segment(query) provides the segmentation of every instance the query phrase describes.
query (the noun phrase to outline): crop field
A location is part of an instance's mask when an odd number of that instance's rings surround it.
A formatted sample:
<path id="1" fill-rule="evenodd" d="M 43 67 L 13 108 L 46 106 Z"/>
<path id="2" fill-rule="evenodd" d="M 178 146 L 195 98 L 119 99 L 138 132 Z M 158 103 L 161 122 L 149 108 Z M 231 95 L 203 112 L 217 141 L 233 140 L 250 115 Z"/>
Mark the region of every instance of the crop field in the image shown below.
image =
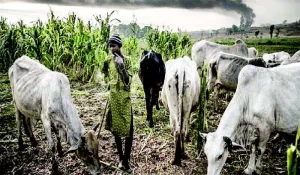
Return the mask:
<path id="1" fill-rule="evenodd" d="M 255 47 L 258 51 L 258 55 L 261 56 L 265 53 L 270 53 L 284 51 L 290 54 L 291 56 L 300 49 L 300 38 L 271 38 L 273 39 L 267 38 L 246 38 L 242 40 L 244 40 L 248 47 Z M 235 39 L 233 38 L 229 38 L 227 39 L 211 39 L 211 41 L 221 44 L 228 45 L 233 45 L 235 41 Z"/>
<path id="2" fill-rule="evenodd" d="M 47 67 L 52 70 L 58 71 L 66 74 L 71 82 L 71 89 L 73 100 L 85 128 L 90 130 L 102 119 L 108 94 L 107 86 L 102 80 L 100 70 L 106 57 L 109 53 L 106 42 L 111 34 L 111 24 L 113 20 L 113 12 L 104 16 L 95 16 L 95 26 L 90 22 L 86 24 L 73 14 L 66 18 L 60 19 L 50 12 L 48 22 L 44 23 L 38 21 L 29 27 L 21 21 L 15 25 L 10 25 L 4 18 L 0 18 L 0 153 L 0 174 L 49 174 L 51 170 L 50 152 L 47 147 L 45 134 L 40 120 L 34 124 L 34 134 L 38 142 L 38 147 L 31 147 L 28 137 L 23 136 L 27 148 L 23 151 L 18 151 L 17 140 L 17 131 L 11 92 L 7 71 L 15 59 L 25 54 L 38 60 Z M 198 112 L 190 114 L 191 142 L 185 144 L 188 158 L 182 162 L 182 166 L 174 166 L 170 164 L 175 152 L 174 139 L 170 134 L 169 113 L 159 100 L 161 109 L 153 112 L 155 128 L 149 128 L 146 119 L 146 109 L 143 88 L 137 74 L 141 55 L 144 49 L 152 49 L 162 54 L 164 61 L 186 55 L 190 56 L 192 44 L 196 42 L 190 39 L 189 34 L 151 29 L 143 39 L 137 39 L 134 35 L 128 38 L 123 38 L 123 53 L 131 57 L 134 74 L 131 93 L 134 113 L 134 137 L 130 164 L 133 170 L 132 174 L 206 174 L 207 160 L 201 145 L 199 150 L 197 149 L 198 135 Z M 270 140 L 263 158 L 263 167 L 262 171 L 264 175 L 287 174 L 287 161 L 286 152 L 287 148 L 284 139 L 280 138 L 275 141 Z M 300 38 L 281 38 L 267 39 L 253 38 L 244 40 L 248 46 L 257 48 L 260 56 L 265 53 L 285 51 L 292 55 L 300 49 Z M 113 135 L 102 128 L 99 140 L 99 156 L 104 174 L 120 174 L 125 173 L 117 168 L 118 156 Z M 232 97 L 232 93 L 221 91 L 220 110 L 214 111 L 213 100 L 207 102 L 207 132 L 214 131 L 217 127 L 221 117 Z M 247 165 L 250 151 L 230 154 L 222 171 L 223 175 L 241 174 Z M 62 158 L 56 157 L 59 162 L 59 168 L 63 174 L 88 174 L 87 168 L 73 153 Z M 234 44 L 235 38 L 230 39 L 212 39 L 212 41 L 222 44 L 229 45 Z M 67 150 L 68 146 L 64 143 L 63 150 Z"/>

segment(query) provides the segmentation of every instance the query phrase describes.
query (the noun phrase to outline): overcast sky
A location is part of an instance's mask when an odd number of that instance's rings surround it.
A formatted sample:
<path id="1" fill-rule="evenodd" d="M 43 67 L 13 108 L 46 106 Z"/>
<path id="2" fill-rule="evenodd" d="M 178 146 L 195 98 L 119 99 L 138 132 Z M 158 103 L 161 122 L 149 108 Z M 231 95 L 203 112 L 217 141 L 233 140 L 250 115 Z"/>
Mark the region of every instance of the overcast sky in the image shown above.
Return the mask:
<path id="1" fill-rule="evenodd" d="M 195 9 L 173 8 L 169 8 L 165 7 L 161 8 L 155 7 L 149 7 L 145 8 L 139 7 L 128 8 L 112 7 L 82 6 L 43 4 L 34 3 L 34 0 L 22 0 L 18 1 L 10 0 L 0 0 L 0 16 L 6 17 L 9 21 L 13 23 L 21 19 L 25 22 L 28 23 L 37 19 L 46 20 L 49 10 L 49 6 L 53 9 L 54 13 L 59 16 L 65 16 L 69 13 L 74 12 L 85 21 L 94 19 L 93 15 L 101 14 L 103 15 L 114 10 L 118 10 L 114 17 L 120 19 L 124 23 L 128 23 L 132 21 L 134 15 L 138 24 L 143 25 L 164 26 L 169 29 L 176 30 L 179 28 L 182 30 L 193 31 L 204 29 L 215 29 L 232 26 L 232 24 L 239 25 L 240 19 L 240 15 L 234 11 L 229 11 L 217 7 L 206 9 Z M 293 22 L 300 19 L 300 0 L 245 0 L 242 2 L 251 8 L 256 16 L 252 26 L 258 26 L 265 23 L 282 23 L 285 19 L 289 22 Z"/>

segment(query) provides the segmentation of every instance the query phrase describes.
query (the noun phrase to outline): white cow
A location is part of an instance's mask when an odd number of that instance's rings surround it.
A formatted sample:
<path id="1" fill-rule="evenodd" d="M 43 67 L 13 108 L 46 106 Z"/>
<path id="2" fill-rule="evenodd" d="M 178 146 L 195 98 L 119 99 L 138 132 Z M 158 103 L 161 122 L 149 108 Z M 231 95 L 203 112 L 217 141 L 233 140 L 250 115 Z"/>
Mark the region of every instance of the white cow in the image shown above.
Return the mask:
<path id="1" fill-rule="evenodd" d="M 229 90 L 235 90 L 238 82 L 238 76 L 241 69 L 248 64 L 257 66 L 262 67 L 266 67 L 266 64 L 264 60 L 260 58 L 249 58 L 238 56 L 236 55 L 223 52 L 220 52 L 217 54 L 209 61 L 207 75 L 207 88 L 210 92 L 215 86 L 215 85 L 219 84 Z"/>
<path id="2" fill-rule="evenodd" d="M 218 95 L 221 87 L 227 90 L 234 91 L 235 91 L 237 86 L 238 80 L 238 76 L 240 72 L 241 69 L 245 66 L 249 64 L 261 67 L 266 67 L 266 64 L 263 59 L 259 58 L 247 58 L 235 55 L 222 52 L 220 52 L 214 56 L 209 62 L 208 66 L 207 77 L 206 82 L 207 80 L 207 89 L 209 93 L 214 87 L 215 93 L 215 106 L 217 111 L 218 109 Z"/>
<path id="3" fill-rule="evenodd" d="M 204 149 L 208 162 L 207 175 L 219 175 L 230 151 L 236 148 L 236 146 L 245 147 L 249 142 L 251 145 L 251 153 L 248 166 L 245 170 L 246 175 L 255 172 L 260 174 L 262 166 L 262 155 L 264 154 L 271 132 L 276 131 L 288 134 L 295 134 L 300 120 L 300 106 L 295 104 L 300 104 L 300 63 L 290 64 L 291 65 L 277 67 L 268 69 L 257 67 L 250 65 L 245 66 L 241 71 L 239 75 L 237 88 L 232 100 L 230 102 L 221 119 L 217 131 L 206 134 L 206 141 Z M 259 152 L 258 157 L 256 162 L 255 155 L 256 150 Z M 237 139 L 244 142 L 239 144 L 235 143 Z M 247 132 L 243 132 L 246 128 Z"/>
<path id="4" fill-rule="evenodd" d="M 93 131 L 86 131 L 82 124 L 76 109 L 72 101 L 69 80 L 64 74 L 50 70 L 38 62 L 33 60 L 26 56 L 22 56 L 15 61 L 9 70 L 9 75 L 16 114 L 16 116 L 18 131 L 18 139 L 19 149 L 23 149 L 23 144 L 21 128 L 21 121 L 23 118 L 25 132 L 29 137 L 34 147 L 37 144 L 31 129 L 31 119 L 41 119 L 47 137 L 49 150 L 52 150 L 52 167 L 54 172 L 57 171 L 57 163 L 54 156 L 55 150 L 54 144 L 51 133 L 51 128 L 52 128 L 57 138 L 57 148 L 59 155 L 63 155 L 60 140 L 61 138 L 67 141 L 71 146 L 67 153 L 71 152 L 75 152 L 78 157 L 89 167 L 91 173 L 95 174 L 100 172 L 100 166 L 98 158 L 98 142 Z"/>
<path id="5" fill-rule="evenodd" d="M 290 59 L 285 60 L 280 64 L 283 65 L 287 65 L 288 64 L 300 62 L 300 50 L 296 52 Z"/>
<path id="6" fill-rule="evenodd" d="M 194 60 L 196 62 L 198 71 L 201 70 L 205 62 L 207 62 L 216 54 L 221 51 L 228 53 L 234 54 L 240 56 L 248 57 L 248 50 L 247 46 L 243 40 L 237 39 L 239 40 L 236 40 L 234 45 L 230 46 L 223 45 L 211 42 L 204 40 L 197 42 L 192 46 L 192 52 L 191 50 L 192 60 Z"/>
<path id="7" fill-rule="evenodd" d="M 252 47 L 248 48 L 248 58 L 257 58 L 258 54 L 258 52 L 256 48 Z"/>
<path id="8" fill-rule="evenodd" d="M 189 58 L 190 57 L 185 56 L 185 57 L 167 61 L 165 65 L 166 65 L 166 73 L 164 83 L 162 90 L 162 96 L 161 94 L 162 101 L 165 107 L 169 109 L 170 113 L 170 124 L 171 132 L 175 138 L 175 157 L 172 164 L 179 165 L 181 164 L 181 156 L 185 157 L 184 148 L 184 140 L 188 137 L 189 131 L 189 119 L 190 113 L 194 110 L 197 105 L 200 92 L 200 78 L 198 74 L 197 69 L 196 63 Z"/>
<path id="9" fill-rule="evenodd" d="M 263 58 L 265 62 L 269 65 L 279 65 L 285 60 L 286 60 L 290 59 L 290 55 L 286 52 L 282 51 L 280 52 L 276 52 L 268 54 L 269 53 L 264 53 L 262 58 Z"/>

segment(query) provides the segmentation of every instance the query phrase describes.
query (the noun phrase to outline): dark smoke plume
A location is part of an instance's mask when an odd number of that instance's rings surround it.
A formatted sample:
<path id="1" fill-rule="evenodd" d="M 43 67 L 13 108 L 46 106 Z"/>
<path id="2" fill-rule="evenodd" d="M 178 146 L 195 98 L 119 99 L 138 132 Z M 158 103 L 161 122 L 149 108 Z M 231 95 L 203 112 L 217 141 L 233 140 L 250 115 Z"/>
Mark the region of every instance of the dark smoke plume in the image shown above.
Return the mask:
<path id="1" fill-rule="evenodd" d="M 245 18 L 245 25 L 246 27 L 250 27 L 254 21 L 255 15 L 252 9 L 240 0 L 35 0 L 40 2 L 57 3 L 82 3 L 88 5 L 86 4 L 101 5 L 109 5 L 132 6 L 142 6 L 165 7 L 174 7 L 191 9 L 212 8 L 216 7 L 231 11 L 235 11 Z"/>

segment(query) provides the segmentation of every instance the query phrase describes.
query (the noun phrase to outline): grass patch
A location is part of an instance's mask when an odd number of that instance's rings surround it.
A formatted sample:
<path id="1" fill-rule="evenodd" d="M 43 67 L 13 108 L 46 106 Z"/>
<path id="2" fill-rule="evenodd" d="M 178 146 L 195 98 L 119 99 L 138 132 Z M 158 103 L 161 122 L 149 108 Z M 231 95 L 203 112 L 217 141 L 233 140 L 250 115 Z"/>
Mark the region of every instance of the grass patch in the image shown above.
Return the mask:
<path id="1" fill-rule="evenodd" d="M 258 51 L 259 56 L 262 56 L 264 52 L 265 53 L 271 53 L 275 52 L 284 51 L 290 54 L 291 56 L 300 49 L 300 38 L 275 38 L 271 39 L 267 38 L 248 38 L 244 39 L 243 39 L 249 48 L 250 47 L 255 47 Z M 219 44 L 228 45 L 232 45 L 234 44 L 236 39 L 234 38 L 230 38 L 228 39 L 212 39 L 211 41 Z"/>

